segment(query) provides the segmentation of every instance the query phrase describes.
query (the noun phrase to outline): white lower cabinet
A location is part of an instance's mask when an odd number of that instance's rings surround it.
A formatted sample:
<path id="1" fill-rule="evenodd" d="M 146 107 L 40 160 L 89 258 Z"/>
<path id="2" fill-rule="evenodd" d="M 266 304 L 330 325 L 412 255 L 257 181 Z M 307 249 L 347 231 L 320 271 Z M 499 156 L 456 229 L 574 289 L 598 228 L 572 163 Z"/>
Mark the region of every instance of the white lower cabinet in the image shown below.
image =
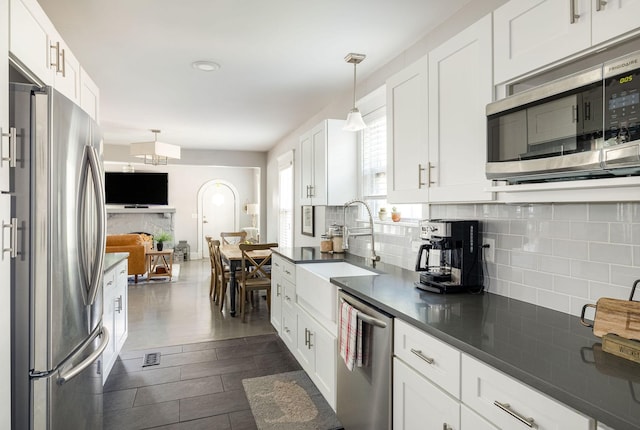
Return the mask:
<path id="1" fill-rule="evenodd" d="M 103 367 L 102 378 L 103 385 L 105 383 L 122 347 L 127 339 L 128 331 L 128 307 L 127 260 L 125 259 L 104 273 L 103 284 L 103 325 L 108 331 L 110 336 L 109 343 L 104 351 L 102 355 L 102 365 Z"/>
<path id="2" fill-rule="evenodd" d="M 460 406 L 459 402 L 402 361 L 396 357 L 393 361 L 394 382 L 393 387 L 393 430 L 420 430 L 427 429 L 460 430 Z"/>
<path id="3" fill-rule="evenodd" d="M 336 338 L 335 334 L 331 334 L 316 321 L 304 310 L 297 306 L 297 331 L 296 356 L 303 368 L 308 374 L 334 411 L 336 407 Z"/>
<path id="4" fill-rule="evenodd" d="M 507 429 L 514 428 L 525 428 L 533 426 L 539 430 L 560 430 L 564 429 L 581 430 L 591 430 L 596 425 L 592 419 L 548 397 L 491 367 L 475 359 L 463 354 L 462 359 L 462 374 L 461 399 L 463 403 L 499 428 Z"/>
<path id="5" fill-rule="evenodd" d="M 486 420 L 463 404 L 462 403 L 460 411 L 460 430 L 499 430 L 498 428 Z"/>

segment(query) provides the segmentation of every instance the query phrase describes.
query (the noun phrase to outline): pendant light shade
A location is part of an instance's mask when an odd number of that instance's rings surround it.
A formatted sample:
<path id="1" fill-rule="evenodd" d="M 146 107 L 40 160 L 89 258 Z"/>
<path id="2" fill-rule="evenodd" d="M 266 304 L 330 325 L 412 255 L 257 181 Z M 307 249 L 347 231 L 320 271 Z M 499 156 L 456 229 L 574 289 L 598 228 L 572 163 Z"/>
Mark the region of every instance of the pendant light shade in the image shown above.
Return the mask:
<path id="1" fill-rule="evenodd" d="M 130 154 L 144 159 L 145 164 L 160 165 L 166 165 L 169 158 L 176 159 L 180 159 L 181 155 L 181 148 L 177 145 L 160 142 L 157 139 L 157 135 L 161 131 L 153 129 L 151 130 L 154 134 L 154 140 L 150 142 L 140 142 L 130 144 Z"/>
<path id="2" fill-rule="evenodd" d="M 366 58 L 365 54 L 350 53 L 345 57 L 345 61 L 354 65 L 353 92 L 353 107 L 348 114 L 345 124 L 343 128 L 346 131 L 351 131 L 356 132 L 365 129 L 366 125 L 359 110 L 356 106 L 356 66 Z"/>

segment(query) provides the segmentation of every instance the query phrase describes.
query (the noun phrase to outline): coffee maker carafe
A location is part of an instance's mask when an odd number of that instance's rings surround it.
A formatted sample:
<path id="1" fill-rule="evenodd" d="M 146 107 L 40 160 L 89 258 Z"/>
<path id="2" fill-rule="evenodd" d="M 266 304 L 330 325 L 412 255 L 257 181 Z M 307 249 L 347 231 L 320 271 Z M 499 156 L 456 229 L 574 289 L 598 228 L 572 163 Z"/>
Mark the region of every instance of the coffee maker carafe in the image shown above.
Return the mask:
<path id="1" fill-rule="evenodd" d="M 419 249 L 415 270 L 421 272 L 418 288 L 428 291 L 439 293 L 453 293 L 482 290 L 482 273 L 479 255 L 479 225 L 477 220 L 430 220 L 422 223 L 420 235 L 422 239 L 426 241 Z"/>

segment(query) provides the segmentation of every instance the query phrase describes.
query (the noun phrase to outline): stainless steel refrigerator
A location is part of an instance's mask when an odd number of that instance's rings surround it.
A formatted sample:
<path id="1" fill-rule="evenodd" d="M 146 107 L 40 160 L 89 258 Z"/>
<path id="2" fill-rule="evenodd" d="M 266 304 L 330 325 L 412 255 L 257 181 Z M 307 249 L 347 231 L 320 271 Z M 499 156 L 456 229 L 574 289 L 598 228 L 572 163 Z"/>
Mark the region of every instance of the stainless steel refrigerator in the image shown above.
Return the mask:
<path id="1" fill-rule="evenodd" d="M 101 137 L 97 126 L 88 115 L 71 101 L 50 87 L 41 88 L 23 84 L 10 84 L 10 126 L 16 129 L 16 166 L 10 174 L 12 217 L 17 224 L 17 253 L 12 260 L 12 429 L 65 430 L 102 429 L 102 393 L 100 357 L 108 341 L 108 334 L 102 326 L 102 279 L 105 243 L 105 216 Z"/>

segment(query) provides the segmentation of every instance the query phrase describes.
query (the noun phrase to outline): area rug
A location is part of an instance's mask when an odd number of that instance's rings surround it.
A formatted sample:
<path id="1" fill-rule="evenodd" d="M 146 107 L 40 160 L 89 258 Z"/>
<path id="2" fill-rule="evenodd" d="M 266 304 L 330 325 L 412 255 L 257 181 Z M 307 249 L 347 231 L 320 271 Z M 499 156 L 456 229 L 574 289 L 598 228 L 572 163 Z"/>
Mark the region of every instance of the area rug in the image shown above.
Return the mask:
<path id="1" fill-rule="evenodd" d="M 290 372 L 242 380 L 245 392 L 249 401 L 252 412 L 259 430 L 331 430 L 343 428 L 332 409 L 304 371 Z"/>
<path id="2" fill-rule="evenodd" d="M 139 275 L 137 284 L 140 284 L 141 282 L 160 283 L 175 282 L 179 279 L 180 271 L 180 264 L 173 264 L 172 268 L 173 274 L 170 281 L 168 276 L 164 277 L 154 277 L 150 279 L 148 278 L 146 273 L 143 275 Z M 128 284 L 135 284 L 135 277 L 132 275 L 128 275 Z"/>

